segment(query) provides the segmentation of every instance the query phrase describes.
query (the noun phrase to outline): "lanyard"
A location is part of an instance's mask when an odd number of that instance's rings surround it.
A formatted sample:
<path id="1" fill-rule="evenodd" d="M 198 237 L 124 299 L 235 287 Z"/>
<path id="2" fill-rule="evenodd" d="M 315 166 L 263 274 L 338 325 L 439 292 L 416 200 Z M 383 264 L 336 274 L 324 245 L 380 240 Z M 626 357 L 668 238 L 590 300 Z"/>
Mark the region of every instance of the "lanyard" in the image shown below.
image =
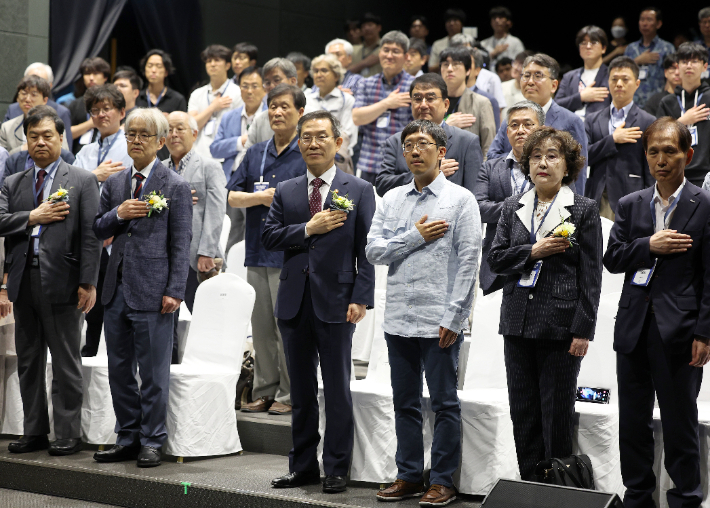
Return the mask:
<path id="1" fill-rule="evenodd" d="M 548 214 L 553 207 L 555 200 L 556 202 L 557 194 L 548 208 L 540 221 L 537 229 L 534 228 L 534 221 L 537 208 L 538 204 L 538 197 L 536 193 L 535 198 L 533 211 L 531 217 L 530 240 L 530 244 L 535 244 L 537 234 L 542 226 Z"/>
<path id="2" fill-rule="evenodd" d="M 156 100 L 157 101 L 153 104 L 151 103 L 150 94 L 149 90 L 147 88 L 146 93 L 146 97 L 149 109 L 151 107 L 158 107 L 159 104 L 166 93 L 167 89 L 166 85 L 163 90 Z"/>
<path id="3" fill-rule="evenodd" d="M 220 97 L 223 97 L 227 90 L 231 82 L 230 80 L 227 80 L 226 85 L 225 85 L 223 90 L 218 90 L 218 93 L 220 93 Z M 211 93 L 208 89 L 207 92 L 207 97 L 208 107 L 211 103 Z"/>
<path id="4" fill-rule="evenodd" d="M 686 92 L 682 91 L 681 92 L 682 101 L 680 97 L 676 96 L 676 98 L 681 109 L 681 116 L 685 114 L 686 113 L 685 102 L 685 93 Z M 698 102 L 698 101 L 702 99 L 703 94 L 698 95 L 699 89 L 696 89 L 693 107 L 697 106 Z"/>
<path id="5" fill-rule="evenodd" d="M 514 170 L 512 167 L 510 171 L 511 177 L 511 179 L 513 183 L 513 188 L 514 194 L 519 194 L 524 192 L 527 185 L 527 181 L 524 176 L 521 186 L 519 191 L 517 181 L 515 177 Z"/>
<path id="6" fill-rule="evenodd" d="M 98 159 L 97 166 L 97 167 L 102 164 L 102 163 L 106 158 L 108 154 L 108 153 L 115 142 L 119 135 L 117 132 L 114 136 L 113 140 L 109 143 L 103 156 L 102 158 L 101 153 L 103 149 L 101 145 L 101 141 L 99 141 L 99 147 L 97 159 Z"/>
<path id="7" fill-rule="evenodd" d="M 56 170 L 58 165 L 61 158 L 58 158 L 48 171 L 39 189 L 33 191 L 33 198 L 35 209 L 38 205 L 38 199 L 42 194 L 47 181 L 53 178 L 53 175 Z M 36 174 L 34 180 L 36 184 Z"/>
<path id="8" fill-rule="evenodd" d="M 269 139 L 265 147 L 264 152 L 262 158 L 260 169 L 260 182 L 263 182 L 263 175 L 265 164 L 265 162 L 268 150 L 273 138 Z"/>
<path id="9" fill-rule="evenodd" d="M 671 213 L 677 205 L 681 198 L 684 187 L 679 194 L 670 205 L 666 211 L 664 217 L 664 229 L 668 227 L 668 219 Z M 656 216 L 655 203 L 653 198 L 650 203 L 651 212 L 654 228 L 654 232 L 656 227 Z"/>

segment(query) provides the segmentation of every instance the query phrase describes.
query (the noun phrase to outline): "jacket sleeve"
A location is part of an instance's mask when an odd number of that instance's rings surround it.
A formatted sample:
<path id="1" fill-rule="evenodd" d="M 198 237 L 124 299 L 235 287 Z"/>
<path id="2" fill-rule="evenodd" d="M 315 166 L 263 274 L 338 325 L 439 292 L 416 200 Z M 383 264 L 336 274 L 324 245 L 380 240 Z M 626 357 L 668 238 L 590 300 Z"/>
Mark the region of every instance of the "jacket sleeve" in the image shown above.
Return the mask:
<path id="1" fill-rule="evenodd" d="M 496 114 L 493 110 L 492 104 L 487 100 L 477 101 L 479 108 L 479 117 L 476 122 L 479 122 L 479 130 L 480 146 L 483 153 L 487 153 L 496 135 L 496 125 L 494 115 L 495 114 L 501 115 L 499 110 Z"/>
<path id="2" fill-rule="evenodd" d="M 575 140 L 579 142 L 582 148 L 582 155 L 586 161 L 575 183 L 576 192 L 580 195 L 584 195 L 587 176 L 587 166 L 589 165 L 588 158 L 588 144 L 587 135 L 585 131 L 584 123 L 580 118 L 575 115 L 572 124 L 569 128 L 569 132 Z"/>
<path id="3" fill-rule="evenodd" d="M 383 197 L 389 190 L 410 183 L 413 177 L 410 171 L 400 172 L 397 167 L 398 152 L 402 151 L 397 142 L 397 137 L 394 135 L 387 139 L 383 147 L 383 160 L 380 167 L 380 172 L 376 178 L 376 190 L 379 196 Z"/>
<path id="4" fill-rule="evenodd" d="M 579 253 L 579 274 L 577 282 L 579 290 L 579 296 L 576 310 L 570 330 L 575 337 L 593 340 L 601 288 L 603 240 L 602 242 L 601 220 L 599 214 L 598 206 L 595 201 L 593 206 L 586 210 L 577 233 Z"/>
<path id="5" fill-rule="evenodd" d="M 612 273 L 624 273 L 641 268 L 649 268 L 653 266 L 655 261 L 650 252 L 650 236 L 633 239 L 629 238 L 633 217 L 627 217 L 627 203 L 620 199 L 617 206 L 614 225 L 611 230 L 603 260 L 604 266 Z"/>
<path id="6" fill-rule="evenodd" d="M 99 240 L 105 240 L 116 235 L 117 229 L 126 222 L 119 222 L 117 211 L 118 206 L 111 208 L 111 189 L 114 179 L 108 178 L 104 183 L 101 189 L 98 211 L 94 219 L 93 228 L 94 233 Z"/>
<path id="7" fill-rule="evenodd" d="M 696 325 L 695 335 L 701 337 L 710 338 L 710 220 L 706 218 L 703 234 L 702 257 L 702 263 L 704 271 L 703 276 L 704 283 L 702 296 L 700 300 L 700 305 L 697 324 Z"/>
<path id="8" fill-rule="evenodd" d="M 28 225 L 30 211 L 20 211 L 12 213 L 10 210 L 10 189 L 7 181 L 5 181 L 0 192 L 0 236 L 4 237 L 14 235 L 30 235 L 31 229 Z"/>
<path id="9" fill-rule="evenodd" d="M 240 116 L 235 114 L 239 108 L 225 114 L 220 123 L 214 139 L 210 146 L 210 153 L 215 158 L 229 158 L 238 155 L 237 144 L 239 136 L 233 135 L 233 119 L 235 116 L 237 121 L 241 120 Z"/>
<path id="10" fill-rule="evenodd" d="M 376 207 L 374 190 L 371 185 L 363 190 L 356 211 L 355 239 L 354 246 L 357 258 L 357 274 L 355 278 L 351 299 L 351 303 L 362 304 L 369 308 L 374 308 L 375 272 L 374 266 L 367 259 L 366 253 L 367 241 L 367 236 L 371 226 Z"/>
<path id="11" fill-rule="evenodd" d="M 272 251 L 284 251 L 290 249 L 305 249 L 311 241 L 305 235 L 306 222 L 295 224 L 285 225 L 283 202 L 283 186 L 284 182 L 277 184 L 272 203 L 267 215 L 261 239 L 265 249 Z"/>
<path id="12" fill-rule="evenodd" d="M 206 187 L 206 191 L 202 229 L 200 233 L 200 240 L 197 252 L 198 256 L 217 257 L 220 251 L 220 239 L 223 226 L 227 199 L 226 182 L 226 178 L 220 164 L 212 161 L 205 161 L 204 169 L 205 173 L 204 178 Z"/>
<path id="13" fill-rule="evenodd" d="M 81 191 L 80 218 L 81 249 L 79 283 L 88 284 L 96 287 L 98 280 L 102 246 L 102 241 L 97 238 L 93 230 L 93 225 L 96 212 L 99 206 L 100 194 L 98 181 L 95 175 L 89 173 L 88 177 L 83 179 L 83 183 Z"/>
<path id="14" fill-rule="evenodd" d="M 479 206 L 481 221 L 490 225 L 497 224 L 500 217 L 503 206 L 503 202 L 496 202 L 491 199 L 489 195 L 490 183 L 490 177 L 493 167 L 493 161 L 486 161 L 479 172 L 476 181 L 474 188 L 474 194 Z"/>
<path id="15" fill-rule="evenodd" d="M 507 136 L 507 121 L 503 121 L 487 153 L 487 159 L 495 159 L 508 154 L 511 149 Z"/>
<path id="16" fill-rule="evenodd" d="M 483 153 L 480 144 L 477 140 L 472 140 L 472 142 L 467 143 L 463 161 L 459 161 L 459 171 L 463 171 L 462 180 L 461 185 L 473 194 L 477 178 L 483 164 Z"/>
<path id="17" fill-rule="evenodd" d="M 574 89 L 572 82 L 574 71 L 572 71 L 564 76 L 554 99 L 556 103 L 568 110 L 574 112 L 582 108 L 583 104 L 579 91 Z"/>
<path id="18" fill-rule="evenodd" d="M 592 167 L 593 171 L 593 166 L 610 157 L 617 155 L 618 151 L 613 138 L 613 133 L 593 142 L 592 132 L 593 128 L 589 115 L 585 120 L 585 126 L 586 136 L 589 143 L 588 152 L 588 160 L 587 165 Z M 598 115 L 593 115 L 592 119 L 596 119 Z"/>
<path id="19" fill-rule="evenodd" d="M 512 224 L 514 220 L 514 215 L 517 208 L 517 204 L 514 200 L 504 202 L 499 221 L 498 222 L 495 236 L 488 255 L 488 262 L 492 272 L 501 275 L 517 275 L 531 269 L 534 263 L 530 258 L 532 248 L 532 244 L 527 243 L 515 246 L 511 246 L 511 236 Z"/>
<path id="20" fill-rule="evenodd" d="M 175 185 L 170 201 L 171 207 L 168 218 L 170 231 L 169 236 L 169 268 L 168 283 L 165 290 L 165 295 L 177 299 L 184 300 L 187 277 L 189 272 L 190 248 L 192 236 L 192 202 L 191 189 L 188 183 L 183 180 Z"/>

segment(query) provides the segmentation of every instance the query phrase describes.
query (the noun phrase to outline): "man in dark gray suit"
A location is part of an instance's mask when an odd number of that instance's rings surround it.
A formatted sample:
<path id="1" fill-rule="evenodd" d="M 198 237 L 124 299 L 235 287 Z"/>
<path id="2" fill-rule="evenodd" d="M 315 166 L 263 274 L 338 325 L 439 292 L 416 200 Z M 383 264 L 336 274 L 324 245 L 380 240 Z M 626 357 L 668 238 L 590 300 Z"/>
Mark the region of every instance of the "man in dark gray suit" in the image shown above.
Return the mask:
<path id="1" fill-rule="evenodd" d="M 449 181 L 473 191 L 477 173 L 483 161 L 483 156 L 478 136 L 443 122 L 449 106 L 447 84 L 439 74 L 427 73 L 415 79 L 410 88 L 410 97 L 412 101 L 412 114 L 415 120 L 429 120 L 443 127 L 447 135 L 446 158 L 442 160 L 440 168 Z M 384 154 L 380 172 L 376 179 L 376 192 L 382 197 L 391 189 L 405 185 L 412 181 L 413 177 L 406 163 L 401 146 L 401 131 L 387 139 L 383 148 Z"/>
<path id="2" fill-rule="evenodd" d="M 168 134 L 168 121 L 156 108 L 134 110 L 126 120 L 125 129 L 129 154 L 134 161 L 131 167 L 109 177 L 103 185 L 99 209 L 94 222 L 94 231 L 101 241 L 114 236 L 103 288 L 105 334 L 108 353 L 109 379 L 116 418 L 117 444 L 110 450 L 96 453 L 93 458 L 100 462 L 114 462 L 138 458 L 138 467 L 152 467 L 160 464 L 162 446 L 167 438 L 166 421 L 173 333 L 173 315 L 184 298 L 189 265 L 189 252 L 192 235 L 192 202 L 189 184 L 175 172 L 167 169 L 156 157 Z M 157 210 L 146 202 L 155 191 L 167 199 L 167 207 Z M 140 369 L 141 385 L 139 390 L 135 376 L 137 364 Z"/>
<path id="3" fill-rule="evenodd" d="M 0 300 L 11 300 L 15 305 L 16 344 L 20 385 L 24 414 L 24 436 L 7 447 L 12 453 L 23 453 L 48 448 L 51 455 L 69 455 L 81 450 L 81 411 L 83 392 L 80 350 L 80 315 L 91 310 L 95 302 L 101 244 L 91 229 L 99 198 L 97 177 L 79 168 L 66 164 L 60 157 L 65 125 L 51 107 L 39 106 L 29 111 L 23 126 L 34 167 L 10 176 L 4 182 L 0 196 L 0 235 L 5 237 L 6 256 L 4 285 L 0 287 Z M 45 372 L 47 346 L 52 354 L 54 427 L 57 440 L 49 444 L 47 436 L 50 430 L 48 415 Z M 63 199 L 52 202 L 60 188 L 67 191 Z"/>

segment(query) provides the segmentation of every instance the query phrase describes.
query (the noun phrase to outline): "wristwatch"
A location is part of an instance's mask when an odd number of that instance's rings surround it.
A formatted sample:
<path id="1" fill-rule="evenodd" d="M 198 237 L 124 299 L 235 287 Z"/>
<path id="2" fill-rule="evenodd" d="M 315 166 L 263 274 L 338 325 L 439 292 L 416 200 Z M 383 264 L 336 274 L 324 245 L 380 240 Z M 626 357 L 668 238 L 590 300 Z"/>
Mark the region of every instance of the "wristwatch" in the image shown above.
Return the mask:
<path id="1" fill-rule="evenodd" d="M 0 290 L 7 290 L 7 285 L 5 284 L 1 284 L 0 286 Z"/>

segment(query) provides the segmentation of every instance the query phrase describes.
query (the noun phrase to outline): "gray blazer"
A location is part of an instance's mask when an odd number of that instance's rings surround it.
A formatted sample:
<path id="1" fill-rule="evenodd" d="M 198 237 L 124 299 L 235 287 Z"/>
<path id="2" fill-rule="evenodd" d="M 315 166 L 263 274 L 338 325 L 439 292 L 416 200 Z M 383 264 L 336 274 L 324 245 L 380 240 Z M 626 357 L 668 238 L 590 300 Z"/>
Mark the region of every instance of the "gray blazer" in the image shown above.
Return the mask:
<path id="1" fill-rule="evenodd" d="M 455 111 L 467 114 L 472 114 L 476 119 L 472 126 L 463 129 L 479 136 L 482 152 L 486 154 L 496 135 L 496 126 L 493 108 L 490 101 L 481 95 L 467 88 L 461 97 Z"/>
<path id="2" fill-rule="evenodd" d="M 109 177 L 103 184 L 98 212 L 94 220 L 93 229 L 99 239 L 103 240 L 114 237 L 102 293 L 102 302 L 105 306 L 112 300 L 118 281 L 118 268 L 122 263 L 122 279 L 125 302 L 131 309 L 158 312 L 162 309 L 162 296 L 169 296 L 183 301 L 189 269 L 189 252 L 192 235 L 192 203 L 190 186 L 183 178 L 157 161 L 144 188 L 144 196 L 153 191 L 160 191 L 168 200 L 168 209 L 148 217 L 126 221 L 119 221 L 116 210 L 120 204 L 131 198 L 131 167 Z"/>
<path id="3" fill-rule="evenodd" d="M 79 284 L 97 285 L 101 249 L 102 245 L 91 229 L 99 200 L 99 187 L 95 175 L 83 169 L 71 166 L 62 160 L 57 168 L 50 192 L 54 193 L 61 186 L 69 191 L 69 201 L 70 211 L 64 220 L 45 225 L 41 227 L 39 250 L 40 268 L 44 296 L 50 304 L 75 304 L 78 298 L 77 293 Z M 5 263 L 8 276 L 8 295 L 11 301 L 16 301 L 30 248 L 30 236 L 33 228 L 27 226 L 30 213 L 33 209 L 34 167 L 22 172 L 11 175 L 5 179 L 0 196 L 0 235 L 5 237 L 6 258 Z"/>
<path id="4" fill-rule="evenodd" d="M 199 199 L 193 207 L 192 226 L 192 238 L 190 246 L 190 266 L 197 272 L 198 256 L 217 257 L 225 258 L 220 246 L 220 241 L 227 201 L 226 178 L 221 165 L 213 159 L 208 159 L 193 151 L 182 176 L 190 185 L 191 189 L 196 191 L 195 196 Z M 165 167 L 169 167 L 170 159 L 163 160 Z"/>

